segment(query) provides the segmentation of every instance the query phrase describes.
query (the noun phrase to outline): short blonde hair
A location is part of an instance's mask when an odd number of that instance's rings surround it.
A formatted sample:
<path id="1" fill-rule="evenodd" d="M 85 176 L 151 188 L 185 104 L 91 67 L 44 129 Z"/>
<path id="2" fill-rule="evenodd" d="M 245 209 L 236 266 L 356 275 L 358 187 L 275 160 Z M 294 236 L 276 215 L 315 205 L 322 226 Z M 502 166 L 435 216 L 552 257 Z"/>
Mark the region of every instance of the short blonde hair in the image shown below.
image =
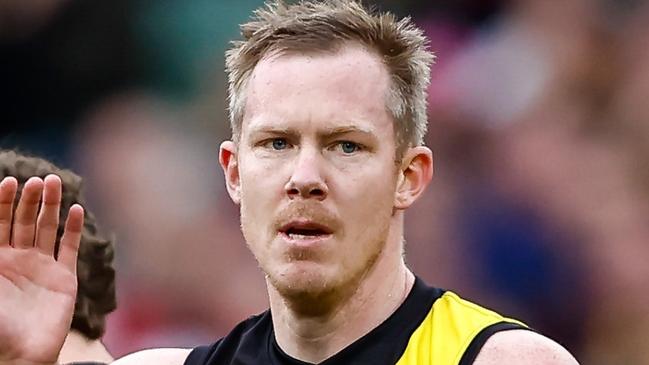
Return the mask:
<path id="1" fill-rule="evenodd" d="M 409 18 L 398 20 L 392 13 L 380 13 L 363 7 L 359 2 L 351 0 L 303 0 L 291 5 L 279 0 L 268 3 L 255 11 L 251 20 L 241 25 L 243 40 L 232 42 L 232 48 L 226 52 L 226 68 L 229 84 L 228 90 L 230 122 L 234 141 L 239 139 L 244 115 L 246 86 L 255 67 L 261 59 L 271 53 L 304 52 L 335 52 L 346 43 L 356 42 L 377 54 L 382 60 L 390 75 L 391 85 L 385 105 L 395 120 L 395 132 L 398 151 L 402 152 L 409 146 L 421 145 L 427 128 L 427 88 L 429 84 L 430 69 L 435 57 L 427 48 L 428 42 L 421 29 L 417 28 Z"/>

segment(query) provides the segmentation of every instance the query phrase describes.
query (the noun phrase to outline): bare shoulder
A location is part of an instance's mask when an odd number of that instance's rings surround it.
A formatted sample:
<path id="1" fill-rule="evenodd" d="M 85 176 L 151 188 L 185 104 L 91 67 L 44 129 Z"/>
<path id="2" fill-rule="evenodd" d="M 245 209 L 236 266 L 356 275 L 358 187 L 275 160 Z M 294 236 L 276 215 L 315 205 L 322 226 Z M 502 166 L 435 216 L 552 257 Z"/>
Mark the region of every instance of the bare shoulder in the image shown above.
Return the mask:
<path id="1" fill-rule="evenodd" d="M 512 365 L 517 364 L 542 365 L 578 365 L 576 359 L 563 347 L 554 341 L 546 337 L 534 332 L 526 330 L 510 330 L 496 333 L 487 340 L 474 362 L 474 365 Z"/>
<path id="2" fill-rule="evenodd" d="M 187 357 L 191 351 L 191 349 L 172 348 L 162 348 L 160 349 L 152 349 L 144 350 L 127 355 L 111 363 L 111 365 L 183 365 Z"/>

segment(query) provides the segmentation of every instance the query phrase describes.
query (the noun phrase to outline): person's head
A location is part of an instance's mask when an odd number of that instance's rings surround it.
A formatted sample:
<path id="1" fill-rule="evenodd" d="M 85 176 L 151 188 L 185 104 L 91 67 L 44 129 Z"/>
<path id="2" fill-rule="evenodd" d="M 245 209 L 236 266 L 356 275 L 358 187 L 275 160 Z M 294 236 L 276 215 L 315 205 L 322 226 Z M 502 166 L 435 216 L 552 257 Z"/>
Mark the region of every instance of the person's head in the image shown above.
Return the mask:
<path id="1" fill-rule="evenodd" d="M 359 280 L 387 251 L 401 260 L 401 236 L 403 211 L 417 199 L 432 177 L 432 154 L 422 143 L 426 127 L 426 92 L 433 55 L 428 51 L 426 38 L 408 19 L 398 20 L 389 14 L 377 14 L 352 1 L 330 0 L 326 1 L 305 1 L 292 5 L 275 3 L 258 10 L 251 21 L 241 26 L 244 40 L 233 44 L 226 61 L 230 84 L 229 95 L 233 140 L 222 143 L 220 160 L 225 172 L 228 190 L 235 203 L 240 204 L 242 231 L 252 251 L 272 285 L 283 295 L 297 297 L 326 295 Z"/>
<path id="2" fill-rule="evenodd" d="M 246 111 L 248 88 L 256 66 L 265 58 L 293 53 L 314 55 L 335 54 L 350 45 L 360 46 L 381 60 L 389 79 L 388 86 L 381 98 L 394 121 L 395 136 L 399 152 L 403 152 L 407 147 L 421 145 L 427 128 L 427 88 L 429 84 L 430 67 L 434 59 L 433 54 L 427 50 L 427 40 L 420 29 L 414 26 L 409 18 L 399 20 L 391 13 L 377 13 L 364 8 L 358 1 L 348 0 L 303 1 L 289 6 L 280 0 L 271 2 L 256 11 L 252 20 L 240 26 L 244 40 L 233 42 L 233 47 L 226 52 L 226 68 L 229 84 L 228 94 L 229 98 L 230 122 L 234 142 L 239 140 Z"/>
<path id="3" fill-rule="evenodd" d="M 105 331 L 105 316 L 114 310 L 116 306 L 113 260 L 113 245 L 111 241 L 100 236 L 95 218 L 92 212 L 85 208 L 85 216 L 78 257 L 77 271 L 78 281 L 78 290 L 71 328 L 79 332 L 89 339 L 93 340 L 102 337 Z M 0 150 L 0 179 L 9 176 L 15 177 L 18 181 L 18 197 L 27 179 L 33 176 L 44 178 L 51 173 L 59 176 L 62 182 L 62 198 L 57 236 L 56 248 L 60 241 L 69 209 L 75 203 L 84 204 L 81 188 L 82 184 L 82 179 L 70 170 L 59 168 L 52 163 L 41 158 L 27 155 L 11 150 Z"/>

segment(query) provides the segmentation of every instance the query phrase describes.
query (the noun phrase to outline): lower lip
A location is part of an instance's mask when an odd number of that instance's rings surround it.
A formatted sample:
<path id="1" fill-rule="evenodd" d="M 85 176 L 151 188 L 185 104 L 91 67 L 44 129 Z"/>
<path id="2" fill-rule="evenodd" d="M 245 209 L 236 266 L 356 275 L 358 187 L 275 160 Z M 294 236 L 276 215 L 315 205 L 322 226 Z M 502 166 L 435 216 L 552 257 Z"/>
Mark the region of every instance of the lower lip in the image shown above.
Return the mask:
<path id="1" fill-rule="evenodd" d="M 291 236 L 284 232 L 280 232 L 279 235 L 287 242 L 292 245 L 299 246 L 312 246 L 320 243 L 332 237 L 332 234 L 326 234 L 314 236 L 303 236 L 298 238 Z"/>

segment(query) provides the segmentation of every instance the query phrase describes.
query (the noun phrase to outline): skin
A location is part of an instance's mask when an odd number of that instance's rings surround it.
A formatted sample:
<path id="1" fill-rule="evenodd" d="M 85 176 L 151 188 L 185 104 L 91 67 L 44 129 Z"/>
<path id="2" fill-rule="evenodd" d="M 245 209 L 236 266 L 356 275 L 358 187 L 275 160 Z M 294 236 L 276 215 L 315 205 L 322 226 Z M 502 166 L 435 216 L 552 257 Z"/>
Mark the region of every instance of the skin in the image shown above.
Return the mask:
<path id="1" fill-rule="evenodd" d="M 520 330 L 513 330 L 511 331 L 505 331 L 494 334 L 485 344 L 480 352 L 474 362 L 475 365 L 509 365 L 520 364 L 543 365 L 578 365 L 576 359 L 564 348 L 552 340 L 539 334 L 530 331 Z"/>
<path id="2" fill-rule="evenodd" d="M 67 335 L 64 342 L 59 355 L 58 362 L 65 364 L 75 362 L 88 361 L 92 361 L 109 363 L 114 360 L 100 340 L 90 340 L 81 333 L 75 330 L 71 330 Z M 56 182 L 57 177 L 53 176 L 46 179 L 48 186 L 45 190 L 47 197 L 45 201 L 50 205 L 50 209 L 57 212 L 59 208 L 55 205 L 58 199 L 56 196 L 51 196 L 59 193 L 51 189 L 59 189 L 51 185 Z M 41 226 L 47 230 L 48 239 L 51 239 L 51 230 L 43 220 L 47 220 L 46 216 L 41 218 Z M 13 180 L 8 180 L 5 184 L 6 189 L 10 186 L 13 192 Z M 42 184 L 37 179 L 29 183 L 32 184 L 31 190 L 35 189 L 33 185 Z M 21 208 L 20 212 L 25 212 L 25 208 Z M 37 197 L 39 203 L 42 197 Z M 36 203 L 36 197 L 33 202 Z M 30 213 L 33 218 L 33 212 Z M 47 184 L 43 181 L 43 185 Z M 19 223 L 17 218 L 16 223 Z"/>
<path id="3" fill-rule="evenodd" d="M 64 364 L 75 362 L 88 362 L 90 361 L 106 363 L 110 363 L 114 360 L 104 345 L 100 340 L 90 340 L 81 333 L 73 330 L 68 333 L 59 355 L 58 362 Z"/>
<path id="4" fill-rule="evenodd" d="M 226 141 L 221 146 L 220 161 L 225 173 L 228 191 L 234 202 L 241 206 L 241 220 L 244 236 L 266 276 L 275 333 L 279 345 L 288 354 L 303 361 L 319 363 L 353 342 L 386 319 L 403 301 L 413 284 L 414 276 L 405 266 L 402 255 L 403 212 L 417 200 L 432 178 L 432 152 L 426 147 L 407 148 L 402 160 L 395 164 L 394 126 L 384 104 L 387 87 L 387 73 L 376 56 L 359 47 L 349 46 L 334 54 L 291 54 L 267 57 L 257 65 L 250 83 L 240 142 Z M 545 337 L 526 331 L 510 331 L 494 335 L 485 345 L 475 362 L 480 365 L 501 364 L 575 365 L 576 361 L 565 349 Z M 311 220 L 330 227 L 330 235 L 318 240 L 288 239 L 277 231 L 286 220 Z M 175 349 L 162 359 L 156 351 L 140 353 L 137 361 L 117 361 L 119 365 L 150 363 L 183 364 L 171 356 L 185 359 L 188 350 Z M 352 142 L 366 147 L 356 150 L 344 142 Z"/>
<path id="5" fill-rule="evenodd" d="M 361 47 L 351 45 L 334 54 L 290 54 L 265 57 L 256 67 L 249 84 L 240 143 L 226 142 L 221 145 L 221 163 L 225 172 L 230 197 L 241 206 L 242 230 L 250 248 L 265 273 L 277 340 L 285 352 L 300 360 L 317 363 L 331 356 L 378 325 L 400 305 L 414 283 L 414 276 L 406 267 L 402 256 L 403 210 L 410 206 L 423 191 L 432 177 L 432 153 L 427 147 L 413 147 L 406 152 L 402 161 L 395 163 L 396 151 L 394 122 L 386 107 L 389 79 L 387 71 L 377 56 Z M 305 238 L 292 239 L 281 232 L 281 227 L 290 222 L 305 222 L 327 226 L 329 233 L 316 240 Z"/>
<path id="6" fill-rule="evenodd" d="M 227 189 L 233 201 L 241 206 L 241 226 L 247 242 L 265 274 L 277 341 L 287 354 L 307 362 L 318 363 L 344 348 L 379 324 L 398 308 L 412 287 L 414 276 L 406 267 L 402 255 L 404 211 L 418 199 L 432 178 L 432 152 L 424 146 L 408 148 L 401 159 L 395 163 L 396 149 L 392 120 L 384 105 L 388 76 L 377 56 L 359 47 L 348 45 L 334 54 L 288 54 L 265 57 L 257 66 L 249 86 L 245 117 L 239 142 L 227 141 L 221 145 L 220 161 L 225 173 Z M 572 365 L 576 363 L 566 350 L 547 338 L 525 331 L 497 333 L 485 345 L 475 363 L 480 365 L 505 364 Z M 116 365 L 145 364 L 183 364 L 190 349 L 159 349 L 139 352 L 115 361 Z M 286 235 L 282 229 L 287 223 L 325 227 L 326 234 L 315 237 Z M 47 358 L 51 358 L 60 344 L 49 338 Z M 68 309 L 71 318 L 74 301 L 55 309 Z M 77 282 L 73 275 L 68 284 Z M 22 351 L 22 356 L 35 356 Z M 31 298 L 30 305 L 39 302 Z"/>
<path id="7" fill-rule="evenodd" d="M 61 180 L 50 174 L 44 181 L 39 178 L 32 178 L 26 182 L 14 215 L 13 206 L 18 182 L 12 177 L 4 178 L 0 184 L 0 298 L 4 298 L 0 310 L 0 365 L 26 365 L 55 363 L 71 322 L 76 293 L 76 264 L 83 220 L 83 209 L 78 205 L 73 206 L 69 212 L 57 259 L 54 252 L 61 196 Z"/>

